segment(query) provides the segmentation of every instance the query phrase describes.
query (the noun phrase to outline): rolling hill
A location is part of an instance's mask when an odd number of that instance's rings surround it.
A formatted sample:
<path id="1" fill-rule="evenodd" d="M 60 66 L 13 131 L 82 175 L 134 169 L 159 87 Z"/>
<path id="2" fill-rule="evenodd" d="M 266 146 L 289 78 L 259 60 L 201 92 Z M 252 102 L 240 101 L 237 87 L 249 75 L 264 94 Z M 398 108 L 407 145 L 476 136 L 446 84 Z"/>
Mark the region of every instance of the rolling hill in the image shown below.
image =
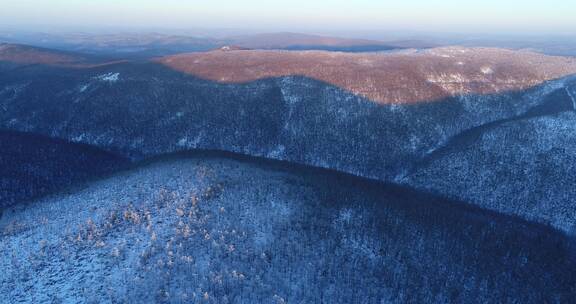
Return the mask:
<path id="1" fill-rule="evenodd" d="M 22 45 L 2 43 L 0 43 L 0 61 L 9 62 L 19 64 L 70 64 L 85 60 L 85 58 L 79 55 L 65 52 Z"/>
<path id="2" fill-rule="evenodd" d="M 520 302 L 525 303 L 570 302 L 576 290 L 575 262 L 569 239 L 550 228 L 447 200 L 425 193 L 333 172 L 221 153 L 205 152 L 158 159 L 96 182 L 72 193 L 47 197 L 28 205 L 11 208 L 0 219 L 0 250 L 7 254 L 0 262 L 0 292 L 8 302 L 57 302 L 65 299 L 76 302 L 150 302 L 269 303 L 314 302 L 318 299 L 332 303 L 361 303 L 452 302 L 483 303 Z"/>
<path id="3" fill-rule="evenodd" d="M 576 72 L 576 59 L 548 56 L 527 52 L 518 52 L 500 49 L 470 49 L 458 47 L 450 47 L 419 52 L 409 51 L 405 53 L 383 54 L 358 54 L 323 52 L 292 52 L 245 50 L 226 52 L 219 51 L 176 55 L 160 59 L 159 62 L 169 67 L 201 78 L 224 83 L 245 83 L 263 79 L 290 76 L 303 76 L 327 83 L 365 97 L 375 102 L 395 104 L 435 101 L 460 95 L 475 94 L 489 94 L 526 89 L 550 80 L 557 79 Z"/>

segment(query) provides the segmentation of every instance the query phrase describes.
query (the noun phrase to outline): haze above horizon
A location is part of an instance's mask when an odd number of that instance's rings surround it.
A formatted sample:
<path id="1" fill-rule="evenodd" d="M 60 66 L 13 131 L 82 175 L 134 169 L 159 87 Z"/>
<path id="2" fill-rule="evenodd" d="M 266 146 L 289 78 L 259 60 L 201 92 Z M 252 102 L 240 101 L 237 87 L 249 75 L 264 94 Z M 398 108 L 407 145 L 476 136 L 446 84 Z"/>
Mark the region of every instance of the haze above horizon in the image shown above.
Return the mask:
<path id="1" fill-rule="evenodd" d="M 224 0 L 199 1 L 171 0 L 156 1 L 148 0 L 103 0 L 99 1 L 81 0 L 1 0 L 0 25 L 28 29 L 38 26 L 50 26 L 73 29 L 77 27 L 134 28 L 182 29 L 203 27 L 208 28 L 238 28 L 279 31 L 290 30 L 298 31 L 323 30 L 389 30 L 393 29 L 437 31 L 461 31 L 549 33 L 574 33 L 576 29 L 576 2 L 561 0 L 536 1 L 524 0 L 511 0 L 503 1 L 493 0 L 473 1 L 440 0 L 436 1 L 422 0 L 389 1 L 359 0 L 355 1 L 333 0 L 308 1 L 304 0 L 280 0 L 272 2 L 261 0 L 230 1 Z"/>

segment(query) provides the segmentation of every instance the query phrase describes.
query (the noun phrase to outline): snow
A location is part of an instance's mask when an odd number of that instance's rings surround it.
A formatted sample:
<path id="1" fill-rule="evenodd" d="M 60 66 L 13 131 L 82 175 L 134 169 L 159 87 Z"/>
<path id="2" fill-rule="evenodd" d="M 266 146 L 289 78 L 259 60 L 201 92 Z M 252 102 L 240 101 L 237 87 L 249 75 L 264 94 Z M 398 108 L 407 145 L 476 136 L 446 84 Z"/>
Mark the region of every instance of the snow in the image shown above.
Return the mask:
<path id="1" fill-rule="evenodd" d="M 189 141 L 187 137 L 185 137 L 181 138 L 178 142 L 177 145 L 181 147 L 187 147 Z"/>
<path id="2" fill-rule="evenodd" d="M 87 136 L 83 133 L 79 135 L 72 138 L 72 141 L 75 142 L 82 142 L 86 137 Z"/>
<path id="3" fill-rule="evenodd" d="M 202 132 L 192 139 L 190 137 L 186 136 L 179 139 L 177 143 L 177 146 L 181 148 L 193 149 L 198 147 L 204 136 L 204 132 Z"/>
<path id="4" fill-rule="evenodd" d="M 115 82 L 119 81 L 120 77 L 120 73 L 118 73 L 110 72 L 110 73 L 99 75 L 94 78 L 101 81 L 110 82 Z"/>
<path id="5" fill-rule="evenodd" d="M 90 85 L 88 84 L 83 84 L 85 85 L 81 85 L 79 88 L 79 92 L 83 93 L 84 92 L 88 89 Z"/>
<path id="6" fill-rule="evenodd" d="M 275 159 L 283 159 L 284 156 L 285 158 L 286 153 L 286 151 L 285 153 L 286 147 L 283 145 L 279 145 L 274 149 L 272 149 L 268 154 L 267 153 L 268 157 Z"/>
<path id="7" fill-rule="evenodd" d="M 572 101 L 573 105 L 573 108 L 576 112 L 576 99 L 573 94 L 568 87 L 565 87 L 565 89 L 568 95 Z"/>
<path id="8" fill-rule="evenodd" d="M 485 66 L 481 68 L 481 72 L 486 75 L 489 75 L 494 73 L 493 69 L 492 68 L 488 66 Z"/>
<path id="9" fill-rule="evenodd" d="M 451 73 L 449 74 L 443 73 L 436 75 L 430 75 L 427 80 L 432 83 L 436 83 L 440 84 L 447 83 L 462 83 L 471 82 L 464 75 L 457 73 Z"/>

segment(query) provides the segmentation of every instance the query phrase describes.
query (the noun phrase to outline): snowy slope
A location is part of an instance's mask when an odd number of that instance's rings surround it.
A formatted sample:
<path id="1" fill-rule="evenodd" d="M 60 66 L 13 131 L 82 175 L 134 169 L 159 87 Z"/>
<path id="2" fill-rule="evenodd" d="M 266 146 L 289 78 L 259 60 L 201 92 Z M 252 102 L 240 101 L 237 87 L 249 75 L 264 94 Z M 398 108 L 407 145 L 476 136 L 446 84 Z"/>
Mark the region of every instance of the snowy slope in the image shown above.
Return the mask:
<path id="1" fill-rule="evenodd" d="M 576 235 L 576 191 L 573 186 L 576 182 L 576 112 L 567 112 L 551 116 L 541 117 L 506 123 L 488 130 L 476 139 L 425 162 L 404 180 L 407 184 L 449 195 L 456 198 L 475 203 L 486 208 L 509 214 L 516 214 L 529 219 L 549 224 Z"/>
<path id="2" fill-rule="evenodd" d="M 18 206 L 6 211 L 0 221 L 0 295 L 10 303 L 25 302 L 116 303 L 120 302 L 201 303 L 310 303 L 321 301 L 332 303 L 440 303 L 451 302 L 484 303 L 520 302 L 524 303 L 569 302 L 576 290 L 575 266 L 568 240 L 563 235 L 545 227 L 440 199 L 430 195 L 336 173 L 259 160 L 208 154 L 195 154 L 156 161 L 91 184 L 86 188 L 70 194 L 47 197 L 26 206 Z"/>

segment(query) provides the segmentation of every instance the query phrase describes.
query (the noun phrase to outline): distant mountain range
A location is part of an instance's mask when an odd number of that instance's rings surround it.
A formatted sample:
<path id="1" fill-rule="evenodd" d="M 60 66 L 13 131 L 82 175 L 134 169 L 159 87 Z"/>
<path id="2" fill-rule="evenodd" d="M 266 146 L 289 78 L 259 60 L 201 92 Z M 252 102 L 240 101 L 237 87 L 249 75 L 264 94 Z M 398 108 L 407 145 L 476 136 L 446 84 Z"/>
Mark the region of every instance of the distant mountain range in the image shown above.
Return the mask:
<path id="1" fill-rule="evenodd" d="M 425 48 L 431 46 L 423 42 L 415 41 L 384 42 L 375 40 L 357 39 L 350 39 L 293 33 L 277 33 L 236 36 L 225 38 L 201 38 L 179 35 L 171 35 L 155 33 L 128 34 L 95 34 L 79 33 L 61 34 L 29 33 L 2 37 L 0 32 L 0 41 L 19 44 L 27 44 L 42 47 L 52 48 L 76 52 L 80 52 L 118 57 L 144 57 L 161 56 L 186 52 L 196 52 L 207 51 L 229 45 L 235 45 L 243 48 L 262 49 L 307 50 L 322 50 L 352 52 L 382 51 L 409 48 Z"/>
<path id="2" fill-rule="evenodd" d="M 75 63 L 87 60 L 85 56 L 74 53 L 34 47 L 23 45 L 3 43 L 0 43 L 0 60 L 7 63 L 20 64 L 66 64 Z"/>
<path id="3" fill-rule="evenodd" d="M 384 51 L 402 49 L 424 49 L 451 46 L 505 48 L 516 50 L 527 50 L 550 55 L 565 56 L 576 56 L 576 40 L 574 36 L 560 35 L 490 35 L 414 33 L 410 34 L 393 32 L 377 33 L 350 33 L 348 39 L 335 36 L 285 32 L 240 34 L 233 32 L 207 34 L 201 31 L 180 31 L 172 33 L 146 32 L 106 33 L 74 32 L 28 32 L 4 30 L 0 29 L 0 42 L 29 45 L 70 51 L 112 56 L 119 58 L 145 58 L 189 52 L 203 52 L 229 45 L 234 45 L 250 49 L 318 50 L 352 52 Z"/>
<path id="4" fill-rule="evenodd" d="M 431 45 L 416 41 L 397 41 L 385 42 L 374 40 L 360 39 L 340 38 L 294 33 L 270 33 L 268 34 L 262 34 L 234 37 L 230 38 L 230 42 L 236 45 L 252 49 L 281 50 L 322 50 L 331 51 L 354 52 L 386 51 L 389 50 L 411 48 L 427 48 Z"/>

